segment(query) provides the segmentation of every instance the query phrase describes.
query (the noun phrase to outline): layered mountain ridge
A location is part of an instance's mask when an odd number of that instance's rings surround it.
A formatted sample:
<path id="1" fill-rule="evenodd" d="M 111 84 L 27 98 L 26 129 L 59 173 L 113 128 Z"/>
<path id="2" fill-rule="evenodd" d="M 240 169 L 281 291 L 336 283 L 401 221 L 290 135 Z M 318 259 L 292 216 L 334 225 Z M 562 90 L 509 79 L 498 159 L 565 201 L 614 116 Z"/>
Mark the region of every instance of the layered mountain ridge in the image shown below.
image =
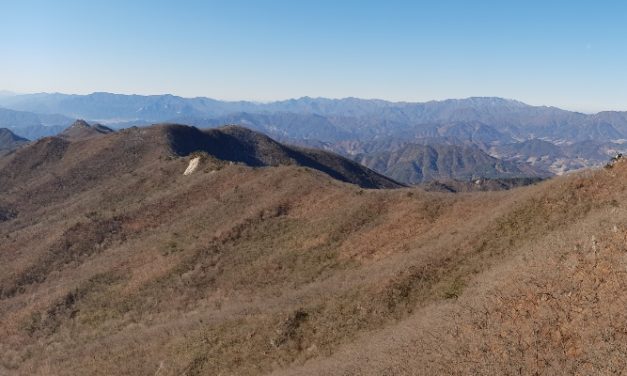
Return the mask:
<path id="1" fill-rule="evenodd" d="M 566 173 L 578 169 L 602 165 L 616 153 L 627 152 L 627 116 L 620 112 L 606 112 L 590 115 L 542 106 L 530 106 L 518 101 L 484 97 L 415 103 L 349 98 L 341 99 L 303 98 L 265 103 L 221 101 L 207 98 L 185 98 L 169 95 L 144 96 L 97 93 L 87 95 L 41 94 L 3 96 L 0 104 L 13 110 L 4 109 L 6 118 L 33 118 L 11 127 L 16 134 L 33 139 L 54 133 L 57 126 L 37 120 L 42 117 L 78 117 L 116 129 L 132 126 L 143 126 L 156 122 L 182 123 L 200 127 L 218 127 L 227 124 L 240 125 L 263 133 L 283 142 L 312 146 L 335 152 L 358 161 L 362 158 L 372 160 L 397 153 L 394 145 L 425 144 L 441 149 L 448 145 L 457 145 L 456 153 L 470 153 L 462 158 L 468 161 L 476 160 L 470 145 L 502 161 L 497 163 L 530 173 L 527 177 Z M 405 184 L 429 182 L 429 178 L 418 181 L 420 174 L 414 174 L 410 163 L 393 168 L 396 177 L 406 176 Z M 477 178 L 508 179 L 515 175 L 508 171 L 495 175 L 477 164 Z M 562 151 L 543 154 L 525 145 L 536 142 L 549 143 Z M 443 174 L 445 179 L 456 179 L 459 174 Z M 453 170 L 453 166 L 443 166 L 442 171 Z M 376 171 L 385 175 L 387 167 Z M 461 174 L 467 178 L 474 178 L 473 174 Z M 413 165 L 425 164 L 415 159 Z"/>

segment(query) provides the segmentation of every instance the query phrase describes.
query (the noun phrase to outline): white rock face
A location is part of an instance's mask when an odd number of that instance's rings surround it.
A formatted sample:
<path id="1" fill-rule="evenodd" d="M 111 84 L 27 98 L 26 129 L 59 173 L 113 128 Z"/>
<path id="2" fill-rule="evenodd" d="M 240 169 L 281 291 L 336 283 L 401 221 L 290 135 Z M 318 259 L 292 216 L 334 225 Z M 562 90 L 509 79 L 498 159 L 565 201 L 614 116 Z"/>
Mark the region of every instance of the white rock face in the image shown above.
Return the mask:
<path id="1" fill-rule="evenodd" d="M 190 175 L 198 168 L 200 160 L 200 157 L 196 157 L 196 158 L 191 159 L 188 166 L 184 172 L 183 175 Z"/>

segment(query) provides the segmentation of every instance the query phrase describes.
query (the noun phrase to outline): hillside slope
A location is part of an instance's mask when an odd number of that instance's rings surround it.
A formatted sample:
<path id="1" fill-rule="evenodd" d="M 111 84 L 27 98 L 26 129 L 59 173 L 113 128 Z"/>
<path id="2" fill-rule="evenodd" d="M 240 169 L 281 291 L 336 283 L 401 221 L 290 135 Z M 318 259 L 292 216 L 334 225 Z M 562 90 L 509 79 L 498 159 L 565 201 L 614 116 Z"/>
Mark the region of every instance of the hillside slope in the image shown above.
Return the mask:
<path id="1" fill-rule="evenodd" d="M 28 142 L 28 140 L 22 137 L 16 135 L 8 129 L 4 128 L 0 128 L 0 155 L 4 154 L 11 151 Z"/>
<path id="2" fill-rule="evenodd" d="M 103 134 L 112 133 L 113 131 L 112 129 L 100 124 L 94 124 L 92 125 L 81 119 L 75 121 L 72 125 L 62 131 L 58 136 L 59 137 L 67 139 L 84 139 L 101 135 Z"/>
<path id="3" fill-rule="evenodd" d="M 80 169 L 78 164 L 81 158 L 97 158 L 99 169 L 92 172 L 96 174 L 113 173 L 120 163 L 126 167 L 131 162 L 123 162 L 142 158 L 160 158 L 183 157 L 194 153 L 222 161 L 242 163 L 252 167 L 288 165 L 306 167 L 321 171 L 336 179 L 368 188 L 398 188 L 403 186 L 390 179 L 341 156 L 329 152 L 283 145 L 264 135 L 239 126 L 228 126 L 215 129 L 203 130 L 184 125 L 168 124 L 157 125 L 146 128 L 130 128 L 115 133 L 103 126 L 91 126 L 85 122 L 79 120 L 58 137 L 51 137 L 39 140 L 30 147 L 5 160 L 6 165 L 4 173 L 0 178 L 0 184 L 9 185 L 16 184 L 19 179 L 34 176 L 40 177 L 36 168 L 58 162 L 49 172 L 57 174 Z M 87 179 L 81 178 L 68 182 L 75 185 Z"/>
<path id="4" fill-rule="evenodd" d="M 452 285 L 455 299 L 436 301 L 417 309 L 405 319 L 376 332 L 360 336 L 353 342 L 343 346 L 330 357 L 320 358 L 273 373 L 277 375 L 371 375 L 389 374 L 402 375 L 429 374 L 476 375 L 555 374 L 622 374 L 627 368 L 627 336 L 622 329 L 627 322 L 624 306 L 626 281 L 623 277 L 627 236 L 627 211 L 624 204 L 627 192 L 622 186 L 627 177 L 627 164 L 623 161 L 612 169 L 587 172 L 553 180 L 525 190 L 525 194 L 510 205 L 506 214 L 495 223 L 494 238 L 482 240 L 476 254 L 458 265 L 460 280 Z M 463 270 L 473 258 L 490 263 L 495 261 L 482 252 L 488 249 L 499 254 L 500 260 L 492 265 L 487 272 L 471 271 L 472 277 Z"/>
<path id="5" fill-rule="evenodd" d="M 502 161 L 487 154 L 477 147 L 435 144 L 431 145 L 407 144 L 393 151 L 384 151 L 373 153 L 357 155 L 353 159 L 364 165 L 387 176 L 408 184 L 416 184 L 439 180 L 460 180 L 465 181 L 486 178 L 513 178 L 542 176 L 541 171 L 536 171 L 529 167 L 511 162 Z"/>
<path id="6" fill-rule="evenodd" d="M 192 127 L 175 125 L 166 125 L 167 135 L 172 150 L 179 155 L 187 155 L 195 151 L 203 151 L 218 159 L 244 163 L 250 166 L 264 166 L 295 165 L 312 168 L 326 173 L 332 177 L 342 181 L 353 183 L 366 188 L 398 188 L 402 185 L 355 162 L 330 152 L 284 145 L 260 133 L 238 126 L 227 126 L 202 131 Z"/>
<path id="7" fill-rule="evenodd" d="M 232 147 L 255 147 L 241 154 L 250 160 L 282 159 L 281 148 L 248 132 L 237 144 L 222 142 L 246 130 L 234 128 L 206 132 L 183 126 L 159 126 L 146 129 L 131 129 L 84 140 L 44 139 L 0 160 L 0 351 L 0 373 L 17 374 L 91 375 L 314 374 L 342 375 L 377 374 L 606 374 L 626 367 L 624 298 L 625 239 L 627 235 L 626 164 L 620 161 L 611 169 L 574 174 L 506 192 L 459 194 L 431 193 L 415 188 L 369 191 L 295 164 L 258 168 L 222 160 L 236 151 Z M 214 155 L 190 152 L 214 140 L 225 147 Z M 182 172 L 197 155 L 201 160 L 197 171 L 186 177 Z"/>

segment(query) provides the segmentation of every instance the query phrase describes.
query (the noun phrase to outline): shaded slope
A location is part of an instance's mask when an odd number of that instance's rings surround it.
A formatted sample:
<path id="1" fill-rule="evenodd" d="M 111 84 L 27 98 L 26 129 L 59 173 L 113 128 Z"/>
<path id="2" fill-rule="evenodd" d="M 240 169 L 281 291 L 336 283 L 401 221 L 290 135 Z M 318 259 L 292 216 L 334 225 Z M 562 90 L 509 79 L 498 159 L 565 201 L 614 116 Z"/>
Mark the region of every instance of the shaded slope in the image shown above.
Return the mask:
<path id="1" fill-rule="evenodd" d="M 187 155 L 195 151 L 205 151 L 216 158 L 229 161 L 242 162 L 251 166 L 297 165 L 322 171 L 339 180 L 359 185 L 366 188 L 396 188 L 402 186 L 388 178 L 345 158 L 330 152 L 288 146 L 281 144 L 262 134 L 239 126 L 229 126 L 201 131 L 195 128 L 184 126 L 171 125 L 164 128 L 171 143 L 172 148 L 178 155 Z"/>
<path id="2" fill-rule="evenodd" d="M 0 128 L 0 155 L 4 154 L 11 151 L 28 142 L 27 139 L 16 135 L 8 129 L 4 128 Z"/>

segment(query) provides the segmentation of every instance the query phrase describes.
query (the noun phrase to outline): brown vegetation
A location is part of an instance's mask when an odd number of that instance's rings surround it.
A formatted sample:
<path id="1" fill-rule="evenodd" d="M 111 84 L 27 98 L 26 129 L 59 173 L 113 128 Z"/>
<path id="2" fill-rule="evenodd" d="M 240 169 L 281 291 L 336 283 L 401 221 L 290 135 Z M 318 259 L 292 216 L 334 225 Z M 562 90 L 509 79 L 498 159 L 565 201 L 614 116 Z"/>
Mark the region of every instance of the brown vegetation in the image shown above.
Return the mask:
<path id="1" fill-rule="evenodd" d="M 176 153 L 160 127 L 133 130 L 69 142 L 53 138 L 42 140 L 0 160 L 0 209 L 7 213 L 0 222 L 0 374 L 70 375 L 75 374 L 217 375 L 296 374 L 621 374 L 626 364 L 625 266 L 627 166 L 619 162 L 612 169 L 576 174 L 509 191 L 450 194 L 411 189 L 371 190 L 331 179 L 327 174 L 294 164 L 271 167 L 255 167 L 224 161 L 206 153 Z M 190 158 L 201 155 L 201 166 L 192 175 L 182 176 Z"/>

